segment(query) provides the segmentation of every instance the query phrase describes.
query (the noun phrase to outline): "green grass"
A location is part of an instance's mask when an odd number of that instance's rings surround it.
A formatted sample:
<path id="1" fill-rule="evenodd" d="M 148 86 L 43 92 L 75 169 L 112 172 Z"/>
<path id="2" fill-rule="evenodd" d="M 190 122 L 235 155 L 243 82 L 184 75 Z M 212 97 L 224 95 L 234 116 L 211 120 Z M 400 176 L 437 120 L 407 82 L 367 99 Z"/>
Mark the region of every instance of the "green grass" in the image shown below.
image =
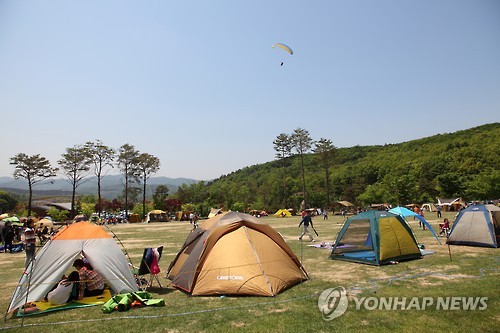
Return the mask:
<path id="1" fill-rule="evenodd" d="M 498 292 L 500 285 L 500 249 L 453 246 L 451 262 L 447 245 L 439 245 L 429 232 L 419 229 L 417 222 L 409 221 L 420 243 L 436 253 L 417 260 L 402 262 L 396 265 L 377 267 L 328 259 L 329 251 L 310 247 L 308 242 L 297 241 L 300 230 L 297 226 L 300 217 L 281 219 L 270 217 L 265 220 L 282 234 L 295 253 L 302 261 L 311 279 L 272 298 L 256 297 L 190 297 L 170 286 L 164 274 L 189 232 L 191 226 L 185 222 L 119 225 L 111 227 L 127 249 L 134 265 L 138 265 L 144 247 L 164 245 L 164 252 L 160 263 L 162 290 L 156 285 L 149 290 L 155 298 L 164 298 L 166 307 L 137 308 L 124 312 L 102 313 L 99 306 L 58 312 L 21 319 L 13 318 L 1 323 L 0 330 L 31 332 L 76 332 L 87 331 L 120 332 L 268 332 L 312 332 L 351 331 L 384 332 L 391 330 L 402 332 L 452 332 L 456 331 L 479 332 L 497 332 L 500 325 L 500 298 Z M 353 298 L 370 297 L 449 297 L 488 297 L 487 309 L 482 311 L 439 311 L 432 307 L 425 310 L 356 310 Z M 0 276 L 2 287 L 0 298 L 0 308 L 7 309 L 12 293 L 23 271 L 24 254 L 0 254 Z M 340 286 L 346 289 L 350 298 L 348 310 L 343 315 L 330 321 L 324 320 L 317 306 L 318 295 L 325 289 Z M 334 241 L 343 220 L 338 216 L 331 217 L 326 221 L 319 217 L 314 218 L 316 228 L 319 234 L 318 241 Z M 438 221 L 430 213 L 428 217 L 437 230 Z"/>

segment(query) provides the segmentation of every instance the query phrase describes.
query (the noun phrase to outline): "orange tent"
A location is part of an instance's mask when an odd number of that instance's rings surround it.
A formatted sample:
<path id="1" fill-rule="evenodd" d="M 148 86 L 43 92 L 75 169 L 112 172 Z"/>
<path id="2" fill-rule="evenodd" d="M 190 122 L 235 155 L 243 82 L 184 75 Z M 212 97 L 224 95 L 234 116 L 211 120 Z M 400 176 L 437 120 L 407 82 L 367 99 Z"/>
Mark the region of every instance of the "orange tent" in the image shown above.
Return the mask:
<path id="1" fill-rule="evenodd" d="M 279 233 L 260 219 L 247 214 L 234 212 L 229 212 L 212 217 L 205 221 L 188 236 L 180 251 L 170 265 L 167 275 L 172 282 L 174 286 L 192 295 L 245 295 L 274 296 L 283 290 L 308 279 L 308 275 L 296 256 L 285 242 Z"/>

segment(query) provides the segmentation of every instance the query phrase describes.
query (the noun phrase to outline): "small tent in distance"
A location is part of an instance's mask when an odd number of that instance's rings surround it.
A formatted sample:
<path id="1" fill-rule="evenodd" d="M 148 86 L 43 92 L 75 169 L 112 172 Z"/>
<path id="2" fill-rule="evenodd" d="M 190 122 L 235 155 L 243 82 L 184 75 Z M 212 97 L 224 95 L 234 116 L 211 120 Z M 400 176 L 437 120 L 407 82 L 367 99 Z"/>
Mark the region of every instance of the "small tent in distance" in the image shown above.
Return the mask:
<path id="1" fill-rule="evenodd" d="M 478 246 L 498 248 L 500 245 L 500 207 L 489 204 L 482 204 L 470 206 L 459 213 L 453 224 L 447 243 L 453 245 L 463 245 Z"/>
<path id="2" fill-rule="evenodd" d="M 243 213 L 227 212 L 206 220 L 188 236 L 184 244 L 170 265 L 167 276 L 175 287 L 191 295 L 238 295 L 273 296 L 286 289 L 308 279 L 308 275 L 296 256 L 277 231 L 260 219 Z"/>
<path id="3" fill-rule="evenodd" d="M 348 218 L 342 227 L 337 237 L 331 253 L 330 258 L 374 265 L 381 265 L 396 261 L 422 258 L 421 253 L 411 229 L 403 218 L 399 215 L 383 211 L 368 211 Z"/>
<path id="4" fill-rule="evenodd" d="M 208 215 L 208 218 L 210 218 L 222 213 L 222 208 L 211 208 L 211 209 Z"/>
<path id="5" fill-rule="evenodd" d="M 277 217 L 290 217 L 293 215 L 286 209 L 279 209 L 274 215 Z"/>

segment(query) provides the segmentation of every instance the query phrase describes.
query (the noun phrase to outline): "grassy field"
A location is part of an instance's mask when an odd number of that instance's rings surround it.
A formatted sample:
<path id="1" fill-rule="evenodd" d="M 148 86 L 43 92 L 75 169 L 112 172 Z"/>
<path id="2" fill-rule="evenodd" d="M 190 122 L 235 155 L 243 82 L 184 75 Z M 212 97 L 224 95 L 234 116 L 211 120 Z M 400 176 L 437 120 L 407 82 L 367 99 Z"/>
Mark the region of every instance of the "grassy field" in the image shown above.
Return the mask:
<path id="1" fill-rule="evenodd" d="M 0 329 L 12 332 L 80 332 L 84 331 L 119 332 L 290 332 L 358 332 L 384 332 L 391 330 L 402 332 L 499 332 L 500 322 L 500 249 L 457 246 L 451 246 L 451 261 L 447 245 L 439 245 L 429 232 L 419 229 L 417 222 L 409 221 L 419 242 L 435 253 L 416 260 L 379 267 L 327 259 L 330 251 L 307 246 L 311 243 L 296 240 L 301 230 L 297 227 L 300 217 L 280 219 L 269 217 L 265 220 L 280 232 L 302 262 L 310 276 L 309 280 L 272 298 L 258 297 L 190 297 L 171 287 L 165 276 L 165 272 L 190 231 L 190 223 L 180 222 L 117 225 L 110 227 L 123 243 L 134 264 L 138 266 L 144 247 L 164 246 L 163 256 L 160 263 L 162 290 L 156 285 L 149 289 L 155 298 L 164 298 L 166 307 L 135 308 L 125 312 L 102 313 L 100 306 L 56 312 L 45 315 L 10 319 L 0 324 Z M 414 307 L 409 310 L 370 309 L 376 300 L 387 297 L 430 298 L 435 302 L 438 297 L 487 297 L 485 310 L 438 310 L 435 305 L 422 310 Z M 11 254 L 0 253 L 0 276 L 2 287 L 0 297 L 0 306 L 6 311 L 13 291 L 23 271 L 25 253 Z M 348 310 L 341 316 L 332 320 L 325 320 L 317 305 L 319 295 L 324 289 L 344 287 L 349 298 Z M 316 242 L 333 242 L 343 222 L 342 216 L 329 217 L 328 221 L 316 216 L 313 220 L 320 237 L 316 237 Z M 372 300 L 357 309 L 356 305 L 363 296 Z M 426 218 L 438 229 L 439 221 L 429 214 Z M 445 213 L 444 217 L 453 217 L 452 213 Z"/>

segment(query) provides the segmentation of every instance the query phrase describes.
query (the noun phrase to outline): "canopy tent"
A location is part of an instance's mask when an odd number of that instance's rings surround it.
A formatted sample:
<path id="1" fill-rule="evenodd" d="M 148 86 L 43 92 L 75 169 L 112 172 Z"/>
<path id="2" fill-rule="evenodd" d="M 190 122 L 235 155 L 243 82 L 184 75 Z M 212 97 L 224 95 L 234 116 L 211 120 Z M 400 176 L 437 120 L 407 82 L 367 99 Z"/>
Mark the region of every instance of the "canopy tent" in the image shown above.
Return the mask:
<path id="1" fill-rule="evenodd" d="M 482 204 L 470 206 L 459 213 L 453 224 L 447 243 L 453 245 L 461 245 L 480 246 L 497 248 L 500 247 L 500 207 L 489 204 Z"/>
<path id="2" fill-rule="evenodd" d="M 404 219 L 409 216 L 412 216 L 416 218 L 426 226 L 429 231 L 430 229 L 430 231 L 439 243 L 440 244 L 441 244 L 440 240 L 437 234 L 434 229 L 423 216 L 410 210 L 407 208 L 399 206 L 396 207 L 391 209 L 390 208 L 389 212 L 402 216 Z"/>
<path id="3" fill-rule="evenodd" d="M 346 201 L 337 201 L 336 203 L 343 206 L 348 207 L 354 207 L 354 204 L 350 203 L 352 202 Z"/>
<path id="4" fill-rule="evenodd" d="M 382 265 L 395 261 L 421 258 L 422 255 L 410 227 L 403 218 L 399 215 L 384 211 L 376 211 L 372 210 L 351 217 L 346 220 L 341 229 L 332 248 L 330 258 L 374 265 Z"/>
<path id="5" fill-rule="evenodd" d="M 10 221 L 13 226 L 23 226 L 23 222 L 21 222 L 19 218 L 15 216 L 11 216 L 13 217 L 9 217 L 2 219 L 3 222 L 7 222 Z"/>

